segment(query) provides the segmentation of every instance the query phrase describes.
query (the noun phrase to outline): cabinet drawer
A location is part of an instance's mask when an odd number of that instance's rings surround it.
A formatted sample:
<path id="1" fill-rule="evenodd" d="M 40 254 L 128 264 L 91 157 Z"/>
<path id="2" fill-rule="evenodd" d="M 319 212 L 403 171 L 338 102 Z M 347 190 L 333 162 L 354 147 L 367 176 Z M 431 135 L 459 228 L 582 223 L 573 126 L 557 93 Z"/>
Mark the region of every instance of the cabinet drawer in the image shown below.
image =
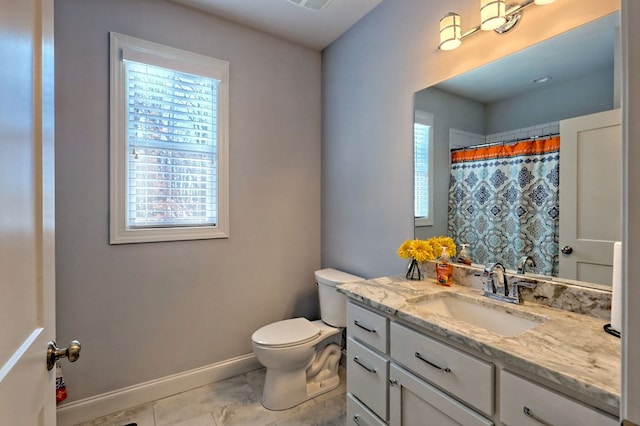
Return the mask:
<path id="1" fill-rule="evenodd" d="M 353 337 L 381 352 L 386 354 L 388 347 L 388 320 L 383 316 L 353 304 L 349 302 L 347 312 L 347 321 L 348 319 L 347 331 L 348 335 Z"/>
<path id="2" fill-rule="evenodd" d="M 556 426 L 569 426 L 579 424 L 583 426 L 614 426 L 618 424 L 617 420 L 596 410 L 534 383 L 505 371 L 500 372 L 500 412 L 501 422 L 510 426 L 539 426 L 546 423 Z"/>
<path id="3" fill-rule="evenodd" d="M 441 426 L 492 426 L 493 422 L 487 419 L 448 395 L 438 390 L 424 381 L 392 363 L 390 367 L 390 386 L 389 390 L 390 404 L 390 419 L 389 424 L 393 426 L 430 424 Z"/>
<path id="4" fill-rule="evenodd" d="M 391 358 L 411 371 L 441 388 L 452 395 L 490 416 L 494 414 L 494 366 L 491 364 L 464 353 L 401 325 L 392 322 L 390 329 L 391 341 Z"/>
<path id="5" fill-rule="evenodd" d="M 353 395 L 373 412 L 384 420 L 387 420 L 387 410 L 388 368 L 389 361 L 368 348 L 349 337 L 347 341 L 347 391 Z"/>
<path id="6" fill-rule="evenodd" d="M 382 421 L 350 394 L 347 394 L 347 411 L 345 424 L 351 426 L 385 426 L 385 423 Z"/>

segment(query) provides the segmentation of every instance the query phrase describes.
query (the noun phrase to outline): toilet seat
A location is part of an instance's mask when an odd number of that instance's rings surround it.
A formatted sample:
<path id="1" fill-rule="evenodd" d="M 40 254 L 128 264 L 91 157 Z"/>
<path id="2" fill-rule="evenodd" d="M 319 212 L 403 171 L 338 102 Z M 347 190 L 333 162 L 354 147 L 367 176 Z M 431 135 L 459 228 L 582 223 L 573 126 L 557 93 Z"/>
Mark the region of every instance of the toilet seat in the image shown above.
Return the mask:
<path id="1" fill-rule="evenodd" d="M 306 343 L 314 339 L 320 334 L 321 330 L 311 322 L 305 318 L 295 318 L 281 321 L 264 326 L 253 333 L 252 338 L 253 342 L 260 345 L 271 347 L 283 347 L 299 345 Z"/>

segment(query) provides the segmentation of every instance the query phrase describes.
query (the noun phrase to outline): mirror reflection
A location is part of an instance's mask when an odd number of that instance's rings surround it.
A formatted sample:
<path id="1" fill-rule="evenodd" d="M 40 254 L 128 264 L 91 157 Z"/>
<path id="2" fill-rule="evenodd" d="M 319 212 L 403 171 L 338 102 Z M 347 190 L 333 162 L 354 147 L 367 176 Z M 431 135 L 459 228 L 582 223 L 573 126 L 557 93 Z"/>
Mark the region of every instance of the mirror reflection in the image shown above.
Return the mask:
<path id="1" fill-rule="evenodd" d="M 465 243 L 472 262 L 481 266 L 489 262 L 501 261 L 508 269 L 516 270 L 518 260 L 527 255 L 533 258 L 526 271 L 590 285 L 611 285 L 613 242 L 621 238 L 621 147 L 619 99 L 616 58 L 618 14 L 613 14 L 418 92 L 414 96 L 415 237 L 425 239 L 437 235 L 450 235 L 458 246 Z"/>

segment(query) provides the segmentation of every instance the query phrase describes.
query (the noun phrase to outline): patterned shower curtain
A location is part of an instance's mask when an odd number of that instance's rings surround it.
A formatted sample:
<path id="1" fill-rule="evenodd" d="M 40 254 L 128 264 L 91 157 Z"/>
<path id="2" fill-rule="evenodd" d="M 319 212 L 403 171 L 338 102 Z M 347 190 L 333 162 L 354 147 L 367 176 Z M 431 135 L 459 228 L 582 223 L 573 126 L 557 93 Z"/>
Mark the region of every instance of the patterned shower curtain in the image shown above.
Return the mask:
<path id="1" fill-rule="evenodd" d="M 558 270 L 559 188 L 559 156 L 560 140 L 558 136 L 542 140 L 524 141 L 513 144 L 466 149 L 452 152 L 448 214 L 448 232 L 457 244 L 468 243 L 471 260 L 475 263 L 483 264 L 500 261 L 508 268 L 515 269 L 517 261 L 522 254 L 532 256 L 537 264 L 534 273 L 557 276 Z"/>

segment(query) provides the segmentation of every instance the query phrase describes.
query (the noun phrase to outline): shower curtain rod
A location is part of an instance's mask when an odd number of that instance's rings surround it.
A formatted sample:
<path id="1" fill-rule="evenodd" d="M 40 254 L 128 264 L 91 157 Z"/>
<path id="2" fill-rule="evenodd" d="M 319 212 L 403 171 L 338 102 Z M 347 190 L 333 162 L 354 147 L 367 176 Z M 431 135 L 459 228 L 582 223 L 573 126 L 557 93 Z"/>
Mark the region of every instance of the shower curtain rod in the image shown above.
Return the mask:
<path id="1" fill-rule="evenodd" d="M 557 132 L 542 135 L 538 135 L 530 137 L 524 138 L 520 138 L 489 143 L 480 144 L 463 147 L 450 148 L 450 152 L 451 152 L 469 149 L 485 148 L 486 147 L 512 144 L 525 141 L 531 141 L 544 139 L 548 139 L 552 137 L 561 135 Z"/>

